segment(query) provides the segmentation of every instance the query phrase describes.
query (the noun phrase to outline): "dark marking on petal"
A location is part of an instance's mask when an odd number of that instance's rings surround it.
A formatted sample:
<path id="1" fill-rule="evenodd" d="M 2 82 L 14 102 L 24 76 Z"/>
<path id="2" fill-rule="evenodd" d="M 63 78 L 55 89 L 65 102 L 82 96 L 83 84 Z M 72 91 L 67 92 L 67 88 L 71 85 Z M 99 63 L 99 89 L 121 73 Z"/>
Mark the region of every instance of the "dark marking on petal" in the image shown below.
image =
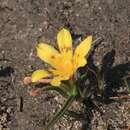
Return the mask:
<path id="1" fill-rule="evenodd" d="M 81 56 L 79 55 L 78 53 L 77 57 Z"/>
<path id="2" fill-rule="evenodd" d="M 71 50 L 71 48 L 69 47 L 63 47 L 62 50 L 63 52 L 67 52 Z"/>
<path id="3" fill-rule="evenodd" d="M 55 59 L 55 56 L 53 55 L 50 57 L 53 59 Z"/>

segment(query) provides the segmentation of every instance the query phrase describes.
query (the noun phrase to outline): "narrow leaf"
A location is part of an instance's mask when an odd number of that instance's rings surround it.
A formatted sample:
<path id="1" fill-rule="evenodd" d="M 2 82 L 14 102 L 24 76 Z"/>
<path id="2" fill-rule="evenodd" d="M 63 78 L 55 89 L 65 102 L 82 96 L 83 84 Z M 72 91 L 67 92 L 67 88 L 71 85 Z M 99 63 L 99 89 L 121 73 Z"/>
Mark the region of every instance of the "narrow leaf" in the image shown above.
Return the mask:
<path id="1" fill-rule="evenodd" d="M 56 114 L 53 118 L 48 124 L 45 129 L 45 130 L 49 130 L 53 125 L 54 127 L 54 125 L 65 113 L 71 105 L 75 98 L 74 96 L 70 96 L 65 103 L 58 113 L 56 113 Z"/>

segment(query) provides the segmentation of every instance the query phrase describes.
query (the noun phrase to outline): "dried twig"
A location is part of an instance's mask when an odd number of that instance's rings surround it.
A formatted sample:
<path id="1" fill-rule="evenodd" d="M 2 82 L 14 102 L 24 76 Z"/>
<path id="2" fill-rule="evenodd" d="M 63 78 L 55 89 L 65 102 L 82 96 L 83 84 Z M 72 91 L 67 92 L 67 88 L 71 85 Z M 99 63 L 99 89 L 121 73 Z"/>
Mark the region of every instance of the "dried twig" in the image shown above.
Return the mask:
<path id="1" fill-rule="evenodd" d="M 110 97 L 110 99 L 130 99 L 130 95 L 122 95 L 124 96 L 120 96 Z"/>

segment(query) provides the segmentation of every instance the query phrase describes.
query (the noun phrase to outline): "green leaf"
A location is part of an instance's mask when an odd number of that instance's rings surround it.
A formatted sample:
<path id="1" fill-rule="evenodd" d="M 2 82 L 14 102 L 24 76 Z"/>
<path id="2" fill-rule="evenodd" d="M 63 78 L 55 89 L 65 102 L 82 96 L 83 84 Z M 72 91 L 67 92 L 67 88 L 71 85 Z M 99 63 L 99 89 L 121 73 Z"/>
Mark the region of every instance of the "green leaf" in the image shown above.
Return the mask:
<path id="1" fill-rule="evenodd" d="M 54 127 L 54 125 L 65 113 L 71 105 L 75 98 L 74 96 L 70 96 L 65 103 L 58 113 L 57 112 L 51 121 L 50 121 L 44 130 L 49 130 L 53 125 Z"/>

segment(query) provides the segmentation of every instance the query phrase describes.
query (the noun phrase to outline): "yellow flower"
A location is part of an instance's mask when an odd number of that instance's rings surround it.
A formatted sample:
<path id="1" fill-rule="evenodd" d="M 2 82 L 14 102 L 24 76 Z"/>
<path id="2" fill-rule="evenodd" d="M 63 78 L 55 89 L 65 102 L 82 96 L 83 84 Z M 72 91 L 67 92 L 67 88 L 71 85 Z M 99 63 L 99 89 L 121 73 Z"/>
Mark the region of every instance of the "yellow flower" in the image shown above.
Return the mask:
<path id="1" fill-rule="evenodd" d="M 36 82 L 43 78 L 48 78 L 48 77 L 52 79 L 50 83 L 54 86 L 59 86 L 62 80 L 66 80 L 70 79 L 79 67 L 83 67 L 87 62 L 86 58 L 85 57 L 86 55 L 89 51 L 91 47 L 92 41 L 92 36 L 89 36 L 79 44 L 76 48 L 74 52 L 73 53 L 72 43 L 72 39 L 71 35 L 69 31 L 65 29 L 63 29 L 58 33 L 57 37 L 57 41 L 59 50 L 56 49 L 49 45 L 45 43 L 40 43 L 36 46 L 37 52 L 38 57 L 39 57 L 45 62 L 51 65 L 52 66 L 50 69 L 46 70 L 38 70 L 32 73 L 32 82 Z"/>

